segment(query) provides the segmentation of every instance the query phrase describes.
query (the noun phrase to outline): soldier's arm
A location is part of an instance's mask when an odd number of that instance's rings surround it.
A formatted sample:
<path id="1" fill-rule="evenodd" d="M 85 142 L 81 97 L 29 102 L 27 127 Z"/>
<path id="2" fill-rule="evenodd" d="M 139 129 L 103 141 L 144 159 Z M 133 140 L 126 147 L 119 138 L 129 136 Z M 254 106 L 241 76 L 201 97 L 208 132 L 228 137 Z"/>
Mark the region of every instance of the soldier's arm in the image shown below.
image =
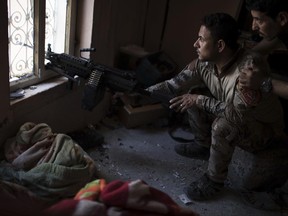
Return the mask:
<path id="1" fill-rule="evenodd" d="M 266 92 L 270 90 L 273 93 L 277 95 L 286 99 L 288 99 L 288 81 L 285 81 L 284 76 L 281 80 L 280 76 L 279 78 L 266 77 L 259 73 L 254 73 L 248 70 L 243 73 L 241 73 L 239 79 L 239 83 L 240 87 L 244 88 L 248 88 L 256 90 L 257 89 L 261 89 Z"/>
<path id="2" fill-rule="evenodd" d="M 185 67 L 182 71 L 172 78 L 168 80 L 161 82 L 151 86 L 146 89 L 150 92 L 156 91 L 160 91 L 164 93 L 171 93 L 176 94 L 180 92 L 186 92 L 195 84 L 201 82 L 199 78 L 195 72 L 196 62 L 196 60 L 193 60 L 190 64 Z"/>

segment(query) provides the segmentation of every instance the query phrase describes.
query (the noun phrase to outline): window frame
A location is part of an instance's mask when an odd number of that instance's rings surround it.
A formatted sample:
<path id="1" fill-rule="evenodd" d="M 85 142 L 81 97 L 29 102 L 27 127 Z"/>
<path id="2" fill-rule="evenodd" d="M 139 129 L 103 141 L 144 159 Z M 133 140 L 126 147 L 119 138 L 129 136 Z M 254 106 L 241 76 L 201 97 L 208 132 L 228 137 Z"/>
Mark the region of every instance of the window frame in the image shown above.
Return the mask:
<path id="1" fill-rule="evenodd" d="M 33 52 L 34 56 L 33 64 L 34 62 L 33 71 L 34 75 L 28 78 L 18 80 L 9 82 L 10 86 L 10 92 L 16 91 L 18 89 L 25 88 L 29 86 L 38 84 L 50 78 L 57 76 L 58 74 L 50 70 L 46 70 L 44 65 L 45 55 L 45 10 L 46 0 L 34 0 L 34 48 Z M 65 53 L 72 54 L 74 53 L 75 29 L 76 23 L 76 16 L 77 0 L 66 0 L 67 2 L 66 28 Z"/>

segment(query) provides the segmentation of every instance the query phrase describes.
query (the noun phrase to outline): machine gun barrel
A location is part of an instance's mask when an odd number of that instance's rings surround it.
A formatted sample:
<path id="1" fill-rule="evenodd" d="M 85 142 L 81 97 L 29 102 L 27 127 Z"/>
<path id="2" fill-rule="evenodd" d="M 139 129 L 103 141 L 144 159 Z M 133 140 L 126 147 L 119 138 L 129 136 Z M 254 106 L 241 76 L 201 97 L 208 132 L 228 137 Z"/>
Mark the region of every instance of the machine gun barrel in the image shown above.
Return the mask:
<path id="1" fill-rule="evenodd" d="M 140 83 L 136 79 L 135 72 L 116 69 L 102 64 L 95 64 L 92 60 L 80 57 L 76 57 L 65 53 L 58 54 L 51 51 L 51 47 L 49 44 L 47 50 L 45 58 L 51 62 L 46 64 L 46 68 L 50 69 L 68 78 L 69 80 L 74 82 L 79 80 L 75 77 L 80 77 L 86 80 L 82 101 L 82 106 L 84 109 L 91 110 L 101 101 L 104 95 L 105 89 L 108 88 L 113 91 L 128 92 L 136 91 Z"/>
<path id="2" fill-rule="evenodd" d="M 78 76 L 83 78 L 86 79 L 88 78 L 91 72 L 93 66 L 93 62 L 91 60 L 83 58 L 79 58 L 65 53 L 58 54 L 51 51 L 51 47 L 49 43 L 48 46 L 48 50 L 47 50 L 45 58 L 51 62 L 46 64 L 46 67 L 55 71 L 65 76 L 71 81 L 74 76 Z M 63 73 L 59 72 L 61 69 Z"/>
<path id="3" fill-rule="evenodd" d="M 68 78 L 69 80 L 74 82 L 79 80 L 75 77 L 80 77 L 88 81 L 85 84 L 82 100 L 82 108 L 91 111 L 102 99 L 107 88 L 115 92 L 135 92 L 157 99 L 164 104 L 168 105 L 171 98 L 172 97 L 161 94 L 150 93 L 143 88 L 142 84 L 137 80 L 135 71 L 127 71 L 118 69 L 101 64 L 95 64 L 92 60 L 80 57 L 76 57 L 65 53 L 59 54 L 55 53 L 51 51 L 51 47 L 52 46 L 48 45 L 48 49 L 46 53 L 46 59 L 50 61 L 50 62 L 46 64 L 46 67 Z"/>

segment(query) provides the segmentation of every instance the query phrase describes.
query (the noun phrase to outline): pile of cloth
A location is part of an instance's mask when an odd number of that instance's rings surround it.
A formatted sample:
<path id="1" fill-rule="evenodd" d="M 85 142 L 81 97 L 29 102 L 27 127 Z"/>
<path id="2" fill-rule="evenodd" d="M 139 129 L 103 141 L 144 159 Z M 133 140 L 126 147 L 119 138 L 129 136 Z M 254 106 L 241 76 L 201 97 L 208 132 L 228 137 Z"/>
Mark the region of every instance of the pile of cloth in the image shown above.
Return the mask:
<path id="1" fill-rule="evenodd" d="M 88 184 L 77 193 L 73 199 L 66 199 L 48 208 L 42 213 L 45 215 L 80 215 L 115 216 L 158 216 L 162 215 L 177 216 L 196 216 L 199 215 L 191 209 L 184 207 L 182 207 L 177 204 L 165 193 L 150 186 L 141 180 L 127 181 L 116 180 L 108 183 L 103 179 L 96 179 Z"/>
<path id="2" fill-rule="evenodd" d="M 198 215 L 191 209 L 177 205 L 167 194 L 150 186 L 141 180 L 127 181 L 115 180 L 108 183 L 103 179 L 94 177 L 96 168 L 95 163 L 83 149 L 68 135 L 57 133 L 53 133 L 51 129 L 47 124 L 43 123 L 38 124 L 27 122 L 21 126 L 16 136 L 7 140 L 2 149 L 4 157 L 0 164 L 0 211 L 2 216 L 22 216 L 47 215 L 84 216 L 158 216 L 162 215 L 177 216 L 194 216 Z"/>
<path id="3" fill-rule="evenodd" d="M 27 122 L 21 126 L 16 136 L 7 140 L 3 147 L 4 157 L 0 165 L 0 176 L 2 180 L 24 186 L 38 196 L 46 199 L 57 200 L 74 195 L 81 188 L 94 177 L 96 167 L 92 158 L 70 137 L 64 134 L 58 133 L 53 133 L 52 129 L 47 124 L 43 123 L 36 124 L 31 122 Z"/>
<path id="4" fill-rule="evenodd" d="M 75 197 L 63 199 L 53 203 L 47 201 L 34 194 L 26 188 L 16 184 L 3 181 L 0 181 L 0 201 L 1 199 L 0 211 L 2 216 L 32 216 L 36 215 L 51 216 L 138 216 L 199 216 L 191 208 L 180 206 L 176 203 L 165 193 L 150 186 L 141 180 L 127 181 L 115 180 L 107 184 L 104 179 L 96 179 L 88 183 L 73 196 Z"/>

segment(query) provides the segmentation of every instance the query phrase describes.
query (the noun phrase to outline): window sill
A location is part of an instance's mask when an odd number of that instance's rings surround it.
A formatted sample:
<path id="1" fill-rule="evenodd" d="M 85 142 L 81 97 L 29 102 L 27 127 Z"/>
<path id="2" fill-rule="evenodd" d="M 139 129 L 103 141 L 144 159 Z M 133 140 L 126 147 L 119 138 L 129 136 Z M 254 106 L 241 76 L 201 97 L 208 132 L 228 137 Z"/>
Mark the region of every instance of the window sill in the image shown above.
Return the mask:
<path id="1" fill-rule="evenodd" d="M 14 99 L 10 101 L 10 105 L 12 109 L 12 110 L 17 111 L 17 114 L 21 113 L 24 114 L 27 112 L 30 112 L 38 108 L 43 106 L 48 103 L 51 103 L 57 99 L 74 91 L 73 89 L 71 90 L 68 89 L 68 79 L 64 77 L 56 78 L 54 78 L 38 84 L 37 85 L 33 85 L 33 87 L 27 88 L 24 89 L 25 93 L 24 92 L 24 97 L 18 99 Z"/>
<path id="2" fill-rule="evenodd" d="M 33 85 L 29 87 L 24 89 L 25 93 L 24 92 L 24 97 L 16 99 L 12 99 L 10 103 L 10 105 L 15 105 L 13 104 L 22 103 L 20 102 L 36 95 L 52 89 L 67 82 L 67 79 L 63 77 L 59 77 L 61 78 L 57 78 L 51 79 L 42 83 L 36 84 L 38 85 Z"/>

